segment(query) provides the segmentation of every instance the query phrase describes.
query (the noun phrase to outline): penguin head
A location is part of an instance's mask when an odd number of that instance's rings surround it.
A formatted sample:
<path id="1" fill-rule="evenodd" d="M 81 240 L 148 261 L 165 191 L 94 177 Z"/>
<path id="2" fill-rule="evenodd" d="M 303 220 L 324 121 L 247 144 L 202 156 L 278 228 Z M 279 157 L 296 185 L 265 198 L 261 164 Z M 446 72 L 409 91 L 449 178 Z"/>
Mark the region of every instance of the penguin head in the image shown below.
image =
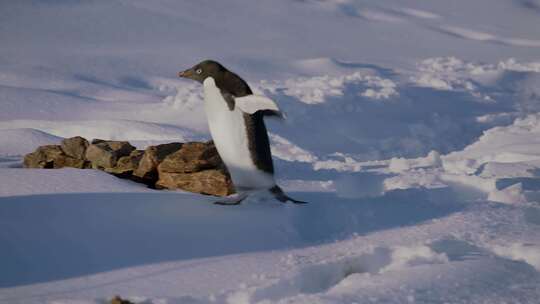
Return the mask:
<path id="1" fill-rule="evenodd" d="M 206 78 L 211 77 L 217 80 L 221 78 L 226 70 L 221 64 L 215 61 L 211 60 L 206 60 L 197 64 L 191 68 L 184 71 L 178 73 L 179 77 L 190 79 L 203 83 Z"/>

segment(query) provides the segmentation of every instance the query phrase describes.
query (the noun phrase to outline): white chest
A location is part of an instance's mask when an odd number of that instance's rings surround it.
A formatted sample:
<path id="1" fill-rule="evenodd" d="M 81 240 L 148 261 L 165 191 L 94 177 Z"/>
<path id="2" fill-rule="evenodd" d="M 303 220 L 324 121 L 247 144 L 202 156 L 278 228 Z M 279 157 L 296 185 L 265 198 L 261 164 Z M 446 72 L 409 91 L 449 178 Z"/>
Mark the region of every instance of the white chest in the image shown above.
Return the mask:
<path id="1" fill-rule="evenodd" d="M 210 77 L 204 81 L 204 103 L 210 131 L 217 149 L 221 157 L 227 166 L 236 187 L 258 187 L 263 184 L 272 186 L 273 182 L 273 178 L 268 174 L 258 170 L 252 160 L 248 146 L 249 143 L 245 124 L 242 112 L 237 108 L 231 111 L 223 97 L 220 90 L 215 84 L 215 80 Z"/>

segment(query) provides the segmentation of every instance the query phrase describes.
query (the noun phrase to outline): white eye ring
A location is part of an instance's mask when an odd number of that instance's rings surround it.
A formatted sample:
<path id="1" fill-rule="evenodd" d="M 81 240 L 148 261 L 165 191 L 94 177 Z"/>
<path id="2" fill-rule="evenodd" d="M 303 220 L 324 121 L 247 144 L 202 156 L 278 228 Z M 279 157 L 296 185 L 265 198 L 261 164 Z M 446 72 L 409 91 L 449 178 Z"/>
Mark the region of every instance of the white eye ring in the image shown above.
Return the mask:
<path id="1" fill-rule="evenodd" d="M 202 72 L 202 68 L 201 70 L 200 68 L 196 70 L 197 75 L 198 74 L 201 74 Z"/>

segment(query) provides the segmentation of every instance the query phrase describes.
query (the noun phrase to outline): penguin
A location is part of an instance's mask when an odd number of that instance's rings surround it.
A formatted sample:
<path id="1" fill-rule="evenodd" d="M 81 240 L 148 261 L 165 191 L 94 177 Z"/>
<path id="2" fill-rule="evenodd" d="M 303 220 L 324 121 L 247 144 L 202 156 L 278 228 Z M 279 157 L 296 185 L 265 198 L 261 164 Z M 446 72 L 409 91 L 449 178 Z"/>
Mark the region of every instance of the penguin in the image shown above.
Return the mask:
<path id="1" fill-rule="evenodd" d="M 239 204 L 252 193 L 260 191 L 267 191 L 282 203 L 291 202 L 297 204 L 307 203 L 288 197 L 276 183 L 274 177 L 274 170 L 267 130 L 264 121 L 264 116 L 275 116 L 283 118 L 283 114 L 274 101 L 264 96 L 254 95 L 248 84 L 236 74 L 230 71 L 218 62 L 211 60 L 205 60 L 188 69 L 178 73 L 179 77 L 193 80 L 203 84 L 204 96 L 204 106 L 211 135 L 218 152 L 229 172 L 237 193 L 215 203 L 223 205 L 235 205 Z"/>

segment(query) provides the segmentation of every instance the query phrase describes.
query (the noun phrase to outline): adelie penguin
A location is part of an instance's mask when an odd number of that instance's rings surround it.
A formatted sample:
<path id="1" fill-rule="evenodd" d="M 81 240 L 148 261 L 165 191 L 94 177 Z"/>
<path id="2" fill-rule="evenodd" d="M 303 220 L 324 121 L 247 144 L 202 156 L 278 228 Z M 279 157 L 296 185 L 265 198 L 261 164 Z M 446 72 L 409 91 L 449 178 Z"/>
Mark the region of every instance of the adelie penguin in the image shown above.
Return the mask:
<path id="1" fill-rule="evenodd" d="M 299 204 L 306 203 L 293 199 L 286 195 L 276 183 L 274 177 L 274 171 L 268 136 L 263 117 L 268 116 L 283 116 L 275 102 L 268 98 L 263 96 L 254 95 L 246 82 L 236 74 L 228 70 L 218 62 L 210 60 L 206 60 L 189 69 L 178 73 L 179 77 L 191 79 L 202 83 L 204 88 L 204 104 L 210 131 L 216 147 L 230 174 L 237 193 L 223 200 L 215 203 L 229 205 L 238 204 L 252 193 L 259 191 L 268 191 L 280 202 L 290 202 Z"/>

